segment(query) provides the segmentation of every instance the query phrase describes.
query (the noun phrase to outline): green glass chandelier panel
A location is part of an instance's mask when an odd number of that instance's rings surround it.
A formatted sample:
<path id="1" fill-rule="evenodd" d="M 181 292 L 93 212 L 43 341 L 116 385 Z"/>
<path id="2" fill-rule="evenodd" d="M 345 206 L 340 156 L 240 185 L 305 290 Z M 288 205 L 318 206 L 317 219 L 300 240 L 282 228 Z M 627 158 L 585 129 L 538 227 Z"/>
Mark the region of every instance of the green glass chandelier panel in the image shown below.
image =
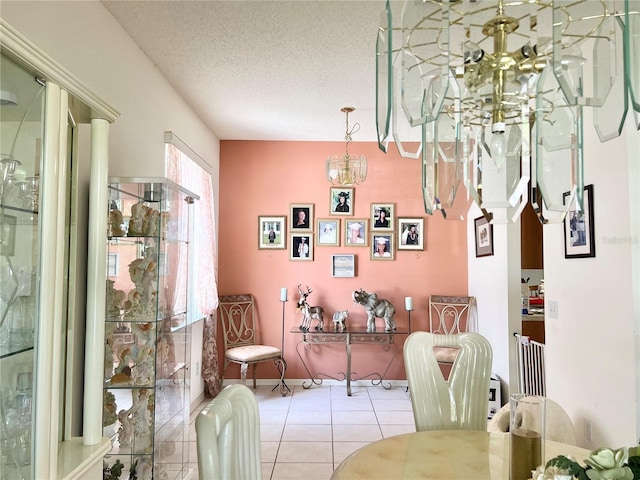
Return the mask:
<path id="1" fill-rule="evenodd" d="M 532 203 L 541 221 L 562 221 L 572 199 L 581 208 L 583 184 L 582 161 L 582 106 L 595 107 L 594 125 L 602 142 L 620 135 L 629 104 L 634 108 L 634 120 L 638 123 L 640 84 L 640 16 L 637 11 L 639 2 L 624 0 L 405 0 L 400 15 L 387 4 L 379 30 L 378 55 L 383 51 L 388 59 L 388 75 L 378 70 L 378 79 L 387 81 L 387 90 L 378 87 L 379 105 L 387 104 L 386 110 L 378 107 L 378 125 L 384 125 L 389 115 L 391 132 L 402 156 L 417 157 L 421 152 L 425 211 L 430 214 L 437 210 L 444 212 L 453 204 L 461 183 L 486 215 L 515 222 L 527 202 Z M 416 136 L 415 128 L 421 126 L 421 148 L 406 148 Z"/>

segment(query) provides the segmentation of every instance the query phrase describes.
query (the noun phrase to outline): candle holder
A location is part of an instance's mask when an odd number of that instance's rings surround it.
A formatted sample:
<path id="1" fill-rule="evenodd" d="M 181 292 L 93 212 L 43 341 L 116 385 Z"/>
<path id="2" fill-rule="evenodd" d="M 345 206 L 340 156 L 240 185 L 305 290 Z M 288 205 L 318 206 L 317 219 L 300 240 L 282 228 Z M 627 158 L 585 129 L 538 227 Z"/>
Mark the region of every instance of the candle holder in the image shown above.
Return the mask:
<path id="1" fill-rule="evenodd" d="M 282 304 L 282 320 L 281 343 L 281 357 L 283 364 L 286 372 L 286 361 L 284 357 L 284 337 L 285 315 L 285 305 L 288 300 L 287 297 L 286 288 L 281 289 L 281 295 L 280 300 Z M 291 392 L 291 390 L 286 383 L 284 379 L 284 374 L 281 377 L 281 382 L 274 386 L 272 390 L 273 392 L 276 388 L 280 387 L 282 393 L 286 388 L 286 391 Z M 283 397 L 285 394 L 283 392 Z"/>
<path id="2" fill-rule="evenodd" d="M 407 311 L 408 315 L 408 329 L 409 335 L 411 332 L 411 313 L 413 310 L 413 301 L 412 297 L 405 297 L 405 310 Z"/>

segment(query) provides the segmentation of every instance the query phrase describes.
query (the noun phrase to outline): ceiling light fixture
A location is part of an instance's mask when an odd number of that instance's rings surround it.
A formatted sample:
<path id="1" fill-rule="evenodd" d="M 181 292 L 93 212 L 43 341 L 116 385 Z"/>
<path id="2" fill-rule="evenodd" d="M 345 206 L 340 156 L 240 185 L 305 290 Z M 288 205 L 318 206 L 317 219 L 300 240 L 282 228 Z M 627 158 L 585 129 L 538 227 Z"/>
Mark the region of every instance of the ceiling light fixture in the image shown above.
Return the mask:
<path id="1" fill-rule="evenodd" d="M 426 213 L 451 209 L 459 184 L 464 184 L 470 197 L 479 205 L 485 216 L 496 221 L 515 222 L 529 201 L 543 223 L 562 220 L 574 199 L 581 209 L 583 186 L 583 149 L 582 108 L 594 106 L 594 125 L 601 142 L 621 135 L 629 104 L 633 106 L 635 124 L 640 130 L 640 70 L 637 59 L 640 54 L 640 3 L 626 0 L 404 0 L 401 12 L 391 10 L 399 3 L 387 1 L 376 41 L 378 143 L 383 152 L 392 134 L 401 156 L 411 157 L 408 146 L 417 141 L 421 146 L 423 196 Z M 398 128 L 399 123 L 410 128 Z"/>
<path id="2" fill-rule="evenodd" d="M 368 166 L 367 159 L 364 155 L 355 156 L 349 155 L 349 145 L 352 140 L 352 135 L 360 130 L 360 123 L 354 123 L 350 130 L 349 123 L 349 114 L 356 109 L 353 107 L 344 107 L 340 110 L 345 113 L 346 117 L 345 136 L 345 152 L 342 156 L 337 155 L 333 155 L 327 158 L 326 163 L 326 170 L 327 180 L 333 185 L 340 185 L 345 186 L 363 183 L 366 179 Z"/>

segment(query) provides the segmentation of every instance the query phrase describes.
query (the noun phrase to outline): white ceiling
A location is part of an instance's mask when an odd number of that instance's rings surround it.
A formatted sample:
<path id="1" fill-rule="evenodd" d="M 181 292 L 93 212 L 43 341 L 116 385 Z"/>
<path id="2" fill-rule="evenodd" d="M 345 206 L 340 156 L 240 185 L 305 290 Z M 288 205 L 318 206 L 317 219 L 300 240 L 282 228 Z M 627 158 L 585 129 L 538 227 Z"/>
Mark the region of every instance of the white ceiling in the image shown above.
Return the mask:
<path id="1" fill-rule="evenodd" d="M 344 141 L 345 117 L 341 107 L 352 106 L 357 110 L 349 115 L 349 124 L 360 123 L 360 131 L 353 136 L 353 141 L 376 141 L 375 111 L 376 99 L 375 47 L 377 30 L 385 4 L 384 0 L 332 1 L 328 0 L 198 1 L 188 0 L 178 1 L 102 0 L 105 6 L 186 101 L 220 139 L 267 140 Z"/>

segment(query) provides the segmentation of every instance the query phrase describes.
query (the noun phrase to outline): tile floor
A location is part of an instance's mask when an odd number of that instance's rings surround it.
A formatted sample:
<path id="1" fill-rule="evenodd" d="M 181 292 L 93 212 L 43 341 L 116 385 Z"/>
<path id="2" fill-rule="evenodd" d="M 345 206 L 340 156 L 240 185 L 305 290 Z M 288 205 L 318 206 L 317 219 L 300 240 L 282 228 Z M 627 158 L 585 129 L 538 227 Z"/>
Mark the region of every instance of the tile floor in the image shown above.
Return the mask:
<path id="1" fill-rule="evenodd" d="M 344 386 L 321 386 L 308 389 L 290 385 L 292 393 L 284 398 L 276 391 L 272 392 L 270 386 L 259 386 L 256 392 L 260 412 L 262 468 L 264 480 L 287 480 L 291 479 L 328 480 L 333 471 L 346 456 L 366 444 L 386 437 L 415 431 L 410 399 L 405 387 L 395 386 L 388 391 L 379 386 L 352 386 L 352 396 L 348 397 Z M 200 409 L 206 405 L 206 400 L 191 414 L 190 453 L 191 466 L 197 471 L 197 461 L 195 427 L 195 418 Z"/>

